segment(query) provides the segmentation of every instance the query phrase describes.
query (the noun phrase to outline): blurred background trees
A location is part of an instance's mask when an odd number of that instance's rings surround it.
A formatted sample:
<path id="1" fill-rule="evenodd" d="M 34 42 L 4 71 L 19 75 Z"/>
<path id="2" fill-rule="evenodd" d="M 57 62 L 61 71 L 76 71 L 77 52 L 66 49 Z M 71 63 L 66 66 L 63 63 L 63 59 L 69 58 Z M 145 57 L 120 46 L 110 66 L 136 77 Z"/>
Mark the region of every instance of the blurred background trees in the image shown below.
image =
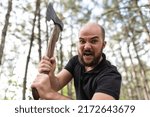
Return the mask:
<path id="1" fill-rule="evenodd" d="M 150 54 L 150 1 L 148 0 L 86 0 L 31 0 L 6 0 L 4 1 L 0 1 L 0 83 L 0 99 L 12 100 L 21 99 L 28 100 L 32 99 L 32 96 L 30 86 L 35 77 L 37 73 L 37 67 L 39 62 L 41 58 L 45 53 L 47 45 L 53 26 L 53 22 L 46 22 L 45 17 L 46 9 L 49 2 L 52 2 L 55 10 L 64 23 L 64 29 L 61 35 L 56 47 L 55 56 L 57 60 L 57 67 L 56 72 L 59 72 L 73 55 L 77 54 L 76 49 L 76 43 L 78 40 L 78 36 L 77 38 L 79 28 L 84 24 L 89 21 L 97 22 L 105 28 L 106 32 L 106 37 L 107 45 L 104 51 L 105 51 L 108 60 L 110 60 L 113 64 L 117 66 L 123 78 L 120 99 L 150 99 L 150 60 L 149 62 Z M 73 80 L 59 92 L 65 95 L 68 95 L 75 99 L 75 94 L 73 84 Z"/>

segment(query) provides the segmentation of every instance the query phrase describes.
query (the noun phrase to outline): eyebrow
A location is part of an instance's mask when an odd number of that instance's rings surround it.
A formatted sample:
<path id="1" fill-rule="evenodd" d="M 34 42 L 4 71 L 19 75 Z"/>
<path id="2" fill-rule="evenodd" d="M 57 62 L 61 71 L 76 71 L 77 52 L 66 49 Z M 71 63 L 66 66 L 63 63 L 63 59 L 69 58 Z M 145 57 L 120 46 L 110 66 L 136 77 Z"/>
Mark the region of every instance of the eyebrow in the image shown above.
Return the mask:
<path id="1" fill-rule="evenodd" d="M 96 39 L 94 38 L 98 39 L 100 37 L 97 36 L 95 36 L 90 39 Z"/>
<path id="2" fill-rule="evenodd" d="M 79 39 L 83 39 L 85 38 L 79 37 Z"/>

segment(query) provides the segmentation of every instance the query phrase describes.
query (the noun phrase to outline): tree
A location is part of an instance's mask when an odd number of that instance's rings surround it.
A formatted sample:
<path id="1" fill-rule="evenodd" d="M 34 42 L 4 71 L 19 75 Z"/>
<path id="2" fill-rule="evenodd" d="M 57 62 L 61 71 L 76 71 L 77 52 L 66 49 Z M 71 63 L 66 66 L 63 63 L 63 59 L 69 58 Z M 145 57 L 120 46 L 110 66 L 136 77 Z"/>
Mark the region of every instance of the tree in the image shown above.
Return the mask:
<path id="1" fill-rule="evenodd" d="M 147 26 L 149 25 L 149 16 L 147 16 L 145 11 L 142 9 L 147 9 L 150 5 L 148 4 L 144 4 L 143 5 L 141 1 L 134 0 L 130 1 L 122 0 L 124 1 L 116 0 L 118 1 L 110 0 L 108 1 L 104 0 L 104 13 L 102 14 L 102 18 L 105 22 L 106 28 L 107 33 L 110 39 L 111 39 L 109 43 L 114 43 L 113 39 L 114 41 L 115 39 L 117 43 L 112 47 L 110 48 L 116 48 L 117 44 L 123 43 L 121 48 L 119 49 L 114 49 L 112 50 L 116 52 L 121 50 L 127 53 L 121 53 L 120 51 L 120 57 L 116 53 L 115 55 L 117 59 L 121 59 L 120 58 L 121 57 L 123 65 L 116 65 L 121 67 L 120 71 L 123 66 L 124 71 L 120 72 L 122 73 L 123 72 L 127 73 L 123 75 L 123 79 L 126 79 L 123 81 L 122 90 L 122 96 L 128 98 L 126 99 L 149 99 L 150 91 L 149 87 L 150 85 L 150 79 L 148 79 L 147 73 L 148 71 L 146 70 L 147 66 L 144 66 L 146 61 L 142 60 L 143 56 L 147 56 L 148 52 L 149 51 L 145 50 L 145 46 L 147 46 L 148 46 L 148 43 L 145 43 L 149 38 L 149 31 Z M 123 96 L 127 93 L 123 94 L 124 92 L 128 92 L 129 96 Z M 146 38 L 144 38 L 142 34 L 146 34 Z M 128 62 L 128 66 L 127 68 L 127 64 Z M 124 48 L 125 50 L 121 49 Z"/>
<path id="2" fill-rule="evenodd" d="M 149 79 L 150 71 L 149 61 L 150 53 L 150 31 L 149 33 L 150 27 L 150 17 L 149 12 L 150 4 L 149 0 L 141 1 L 143 0 L 102 0 L 104 1 L 92 0 L 87 1 L 79 0 L 53 0 L 52 2 L 54 7 L 56 10 L 59 17 L 64 23 L 64 29 L 56 45 L 56 50 L 55 54 L 57 59 L 57 68 L 56 73 L 60 71 L 65 65 L 71 57 L 77 54 L 76 48 L 76 44 L 78 40 L 77 34 L 80 27 L 85 23 L 89 21 L 94 21 L 99 23 L 105 28 L 107 45 L 106 44 L 105 52 L 107 57 L 118 69 L 122 75 L 123 79 L 121 91 L 121 99 L 150 99 L 150 77 Z M 49 38 L 51 34 L 51 29 L 53 26 L 53 22 L 46 22 L 45 17 L 46 9 L 48 5 L 48 1 L 42 1 L 38 0 L 30 1 L 25 1 L 23 5 L 21 1 L 17 1 L 8 0 L 8 2 L 2 3 L 0 13 L 1 18 L 5 17 L 4 21 L 0 20 L 0 24 L 3 24 L 3 28 L 0 27 L 1 34 L 0 57 L 1 62 L 3 56 L 3 65 L 0 61 L 1 66 L 0 77 L 3 86 L 4 83 L 7 87 L 0 89 L 5 95 L 0 94 L 0 99 L 32 99 L 31 88 L 30 89 L 31 84 L 35 77 L 37 72 L 37 65 L 39 61 L 45 52 Z M 74 98 L 74 94 L 73 81 L 71 81 L 62 91 L 63 94 L 68 95 Z M 11 8 L 13 1 L 13 9 Z M 25 69 L 25 73 L 21 72 Z M 24 59 L 27 57 L 27 60 Z"/>
<path id="3" fill-rule="evenodd" d="M 30 42 L 29 50 L 26 63 L 25 74 L 23 82 L 23 95 L 22 99 L 25 100 L 26 98 L 26 89 L 27 77 L 27 72 L 28 74 L 27 70 L 28 72 L 28 67 L 30 59 L 31 50 L 33 45 L 33 42 L 35 37 L 34 33 L 35 35 L 34 30 L 35 32 L 35 26 L 36 18 L 40 9 L 40 0 L 37 0 L 36 3 L 36 7 L 34 15 L 33 23 L 32 27 L 33 25 L 32 30 Z"/>
<path id="4" fill-rule="evenodd" d="M 12 0 L 8 0 L 8 6 L 7 13 L 5 17 L 5 22 L 2 32 L 1 38 L 0 51 L 0 66 L 2 62 L 2 58 L 5 45 L 5 41 L 7 33 L 7 31 L 9 24 L 10 15 L 12 8 Z"/>

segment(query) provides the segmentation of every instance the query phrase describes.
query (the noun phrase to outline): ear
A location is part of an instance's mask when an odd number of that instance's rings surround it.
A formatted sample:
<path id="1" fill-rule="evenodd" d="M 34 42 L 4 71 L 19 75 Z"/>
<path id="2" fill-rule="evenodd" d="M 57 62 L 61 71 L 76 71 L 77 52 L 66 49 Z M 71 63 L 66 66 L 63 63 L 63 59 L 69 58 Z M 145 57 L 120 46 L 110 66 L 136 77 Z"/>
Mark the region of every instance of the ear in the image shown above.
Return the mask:
<path id="1" fill-rule="evenodd" d="M 102 48 L 104 49 L 106 45 L 107 42 L 105 40 L 103 43 L 103 47 Z"/>

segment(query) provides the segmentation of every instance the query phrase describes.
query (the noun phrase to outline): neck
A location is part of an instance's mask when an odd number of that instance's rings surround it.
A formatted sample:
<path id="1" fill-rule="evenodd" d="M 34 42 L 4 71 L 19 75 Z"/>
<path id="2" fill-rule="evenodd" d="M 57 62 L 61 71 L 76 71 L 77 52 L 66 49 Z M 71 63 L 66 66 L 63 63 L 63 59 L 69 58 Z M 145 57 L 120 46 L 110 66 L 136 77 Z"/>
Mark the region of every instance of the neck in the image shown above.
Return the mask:
<path id="1" fill-rule="evenodd" d="M 85 72 L 87 72 L 95 68 L 96 65 L 92 66 L 89 66 L 91 67 L 85 66 Z M 99 64 L 102 60 L 103 58 L 102 55 L 98 63 Z"/>

